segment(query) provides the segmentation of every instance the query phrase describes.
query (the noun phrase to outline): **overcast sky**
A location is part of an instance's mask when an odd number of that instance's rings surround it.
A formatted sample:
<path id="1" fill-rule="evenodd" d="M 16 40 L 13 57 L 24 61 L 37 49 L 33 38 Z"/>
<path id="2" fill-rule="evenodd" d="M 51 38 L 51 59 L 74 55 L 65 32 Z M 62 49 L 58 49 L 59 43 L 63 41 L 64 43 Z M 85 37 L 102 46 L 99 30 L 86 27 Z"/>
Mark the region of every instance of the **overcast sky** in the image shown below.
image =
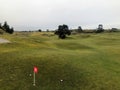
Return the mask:
<path id="1" fill-rule="evenodd" d="M 104 28 L 111 28 L 113 27 L 120 28 L 120 0 L 0 0 L 0 23 L 2 23 L 5 21 L 7 21 L 10 26 L 12 26 L 16 29 L 14 30 L 25 30 L 42 29 L 46 30 L 47 29 L 57 29 L 58 25 L 65 24 L 66 24 L 70 27 L 68 28 L 77 28 L 78 26 L 82 26 L 83 29 L 90 28 L 97 28 L 98 24 L 103 24 L 104 26 Z"/>

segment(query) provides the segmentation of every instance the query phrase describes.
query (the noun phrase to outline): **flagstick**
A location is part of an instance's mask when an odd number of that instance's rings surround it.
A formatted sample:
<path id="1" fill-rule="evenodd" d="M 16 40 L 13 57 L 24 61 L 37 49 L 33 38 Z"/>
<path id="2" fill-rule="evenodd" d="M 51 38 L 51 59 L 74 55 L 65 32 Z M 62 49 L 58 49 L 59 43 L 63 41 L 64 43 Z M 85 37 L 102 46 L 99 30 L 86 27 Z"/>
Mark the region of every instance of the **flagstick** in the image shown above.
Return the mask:
<path id="1" fill-rule="evenodd" d="M 35 71 L 33 74 L 33 86 L 37 85 L 35 83 Z"/>

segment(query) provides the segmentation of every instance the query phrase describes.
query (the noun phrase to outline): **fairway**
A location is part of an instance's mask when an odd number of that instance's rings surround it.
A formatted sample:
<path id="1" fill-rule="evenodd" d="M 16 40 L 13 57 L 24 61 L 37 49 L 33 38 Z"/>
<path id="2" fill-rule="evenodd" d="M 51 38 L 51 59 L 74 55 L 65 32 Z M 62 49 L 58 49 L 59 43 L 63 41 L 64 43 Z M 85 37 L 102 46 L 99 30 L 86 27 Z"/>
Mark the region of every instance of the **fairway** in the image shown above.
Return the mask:
<path id="1" fill-rule="evenodd" d="M 11 41 L 8 43 L 1 43 L 0 46 L 0 90 L 120 90 L 120 32 L 106 33 L 94 34 L 80 34 L 72 35 L 63 40 L 61 39 L 60 39 L 51 32 L 15 32 L 13 35 L 7 34 L 0 35 L 0 39 L 1 38 Z M 36 75 L 36 86 L 33 86 L 33 69 L 34 65 L 38 67 L 38 72 Z"/>

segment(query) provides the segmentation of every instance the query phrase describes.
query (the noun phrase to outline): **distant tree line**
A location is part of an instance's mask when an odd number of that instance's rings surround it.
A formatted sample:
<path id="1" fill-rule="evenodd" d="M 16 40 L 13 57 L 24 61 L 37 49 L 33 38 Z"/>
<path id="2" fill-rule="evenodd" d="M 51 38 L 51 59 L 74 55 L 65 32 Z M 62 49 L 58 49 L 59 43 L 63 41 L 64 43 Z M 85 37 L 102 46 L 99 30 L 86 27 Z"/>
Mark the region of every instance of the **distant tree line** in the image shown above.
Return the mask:
<path id="1" fill-rule="evenodd" d="M 99 33 L 104 32 L 103 25 L 101 24 L 99 24 L 97 30 L 92 32 Z M 82 33 L 83 31 L 81 26 L 79 26 L 77 30 L 78 33 Z"/>
<path id="2" fill-rule="evenodd" d="M 69 30 L 68 26 L 64 24 L 63 25 L 59 25 L 57 30 L 55 32 L 56 36 L 57 34 L 59 38 L 64 39 L 66 38 L 66 35 L 71 35 L 72 30 Z M 94 32 L 99 33 L 100 33 L 104 31 L 103 26 L 102 24 L 99 24 L 97 30 Z M 78 26 L 77 32 L 80 33 L 84 33 L 84 32 L 81 26 Z"/>
<path id="3" fill-rule="evenodd" d="M 78 33 L 101 33 L 101 32 L 104 32 L 103 25 L 101 24 L 98 25 L 98 28 L 93 30 L 83 30 L 81 26 L 78 26 L 78 29 L 75 29 L 76 32 Z M 74 31 L 74 30 L 73 30 Z M 75 33 L 75 32 L 74 33 Z"/>
<path id="4" fill-rule="evenodd" d="M 11 27 L 7 24 L 6 20 L 3 25 L 0 23 L 0 29 L 1 29 L 6 32 L 10 34 L 13 34 L 14 30 L 14 28 L 13 27 L 9 28 Z"/>
<path id="5" fill-rule="evenodd" d="M 81 26 L 77 26 L 79 27 L 77 29 L 73 29 L 69 30 L 68 26 L 64 24 L 63 25 L 59 25 L 57 30 L 55 32 L 56 36 L 57 34 L 59 38 L 64 39 L 65 39 L 67 35 L 71 35 L 72 32 L 72 34 L 83 33 L 101 33 L 105 31 L 105 32 L 109 31 L 110 32 L 115 32 L 120 31 L 116 28 L 113 28 L 109 30 L 104 31 L 106 30 L 104 29 L 102 24 L 99 24 L 97 29 L 89 30 L 83 30 Z"/>

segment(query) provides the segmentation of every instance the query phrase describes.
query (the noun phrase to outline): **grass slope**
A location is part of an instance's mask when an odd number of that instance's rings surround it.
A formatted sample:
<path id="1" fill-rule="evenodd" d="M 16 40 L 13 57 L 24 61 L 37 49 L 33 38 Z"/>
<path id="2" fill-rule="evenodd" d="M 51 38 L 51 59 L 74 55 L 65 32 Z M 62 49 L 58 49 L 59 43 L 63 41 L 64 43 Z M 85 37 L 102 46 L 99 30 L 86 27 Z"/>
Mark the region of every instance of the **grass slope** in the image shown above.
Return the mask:
<path id="1" fill-rule="evenodd" d="M 0 37 L 10 40 L 13 43 L 4 44 L 0 44 L 0 90 L 119 90 L 120 88 L 120 33 L 113 33 L 91 34 L 82 34 L 70 36 L 70 37 L 64 40 L 58 39 L 57 36 L 53 36 L 49 31 L 46 35 L 46 33 L 27 33 L 23 32 L 25 33 L 16 33 L 12 35 L 5 34 L 1 36 Z M 39 70 L 38 74 L 36 74 L 36 86 L 33 86 L 33 66 L 38 66 Z M 63 79 L 63 82 L 59 81 Z"/>

